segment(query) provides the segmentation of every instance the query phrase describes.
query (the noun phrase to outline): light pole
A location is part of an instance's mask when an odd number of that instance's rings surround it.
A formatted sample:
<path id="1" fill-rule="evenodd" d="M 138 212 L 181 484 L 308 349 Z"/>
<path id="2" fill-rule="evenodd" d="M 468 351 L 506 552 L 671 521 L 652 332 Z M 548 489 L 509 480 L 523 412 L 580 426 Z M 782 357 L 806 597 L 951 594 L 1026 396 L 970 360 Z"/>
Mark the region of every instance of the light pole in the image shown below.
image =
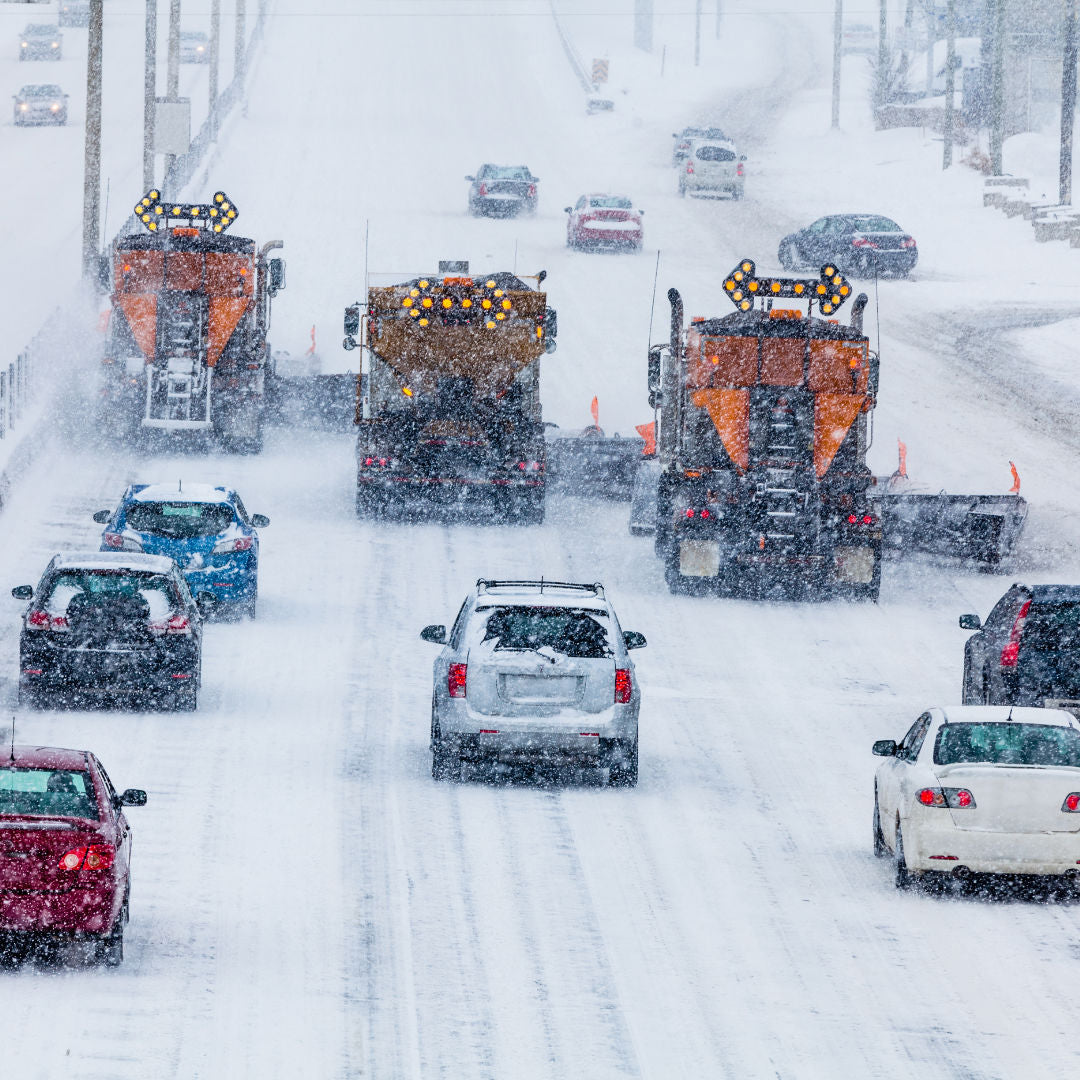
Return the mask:
<path id="1" fill-rule="evenodd" d="M 91 0 L 88 42 L 84 172 L 82 267 L 84 279 L 96 280 L 98 251 L 100 244 L 100 185 L 101 163 L 103 11 L 102 0 Z"/>
<path id="2" fill-rule="evenodd" d="M 955 0 L 948 0 L 946 18 L 946 61 L 944 123 L 943 169 L 948 169 L 952 163 L 955 119 L 954 106 L 956 59 L 955 44 L 956 19 Z"/>
<path id="3" fill-rule="evenodd" d="M 220 0 L 212 0 L 211 13 L 209 52 L 209 69 L 208 114 L 210 121 L 210 131 L 212 140 L 216 139 L 218 118 L 217 112 L 219 63 L 220 51 Z"/>
<path id="4" fill-rule="evenodd" d="M 839 126 L 840 108 L 842 37 L 843 7 L 843 0 L 835 0 L 834 29 L 834 48 L 832 86 L 832 128 L 836 130 Z"/>
<path id="5" fill-rule="evenodd" d="M 157 23 L 157 0 L 146 0 L 145 31 L 144 108 L 143 157 L 143 187 L 145 193 L 155 187 L 154 167 L 154 150 L 156 85 Z"/>
<path id="6" fill-rule="evenodd" d="M 1073 131 L 1077 90 L 1077 22 L 1076 0 L 1066 0 L 1064 31 L 1061 120 L 1061 144 L 1059 166 L 1059 203 L 1066 206 L 1071 203 Z"/>
<path id="7" fill-rule="evenodd" d="M 245 75 L 246 35 L 245 23 L 246 11 L 246 0 L 236 0 L 236 17 L 234 47 L 234 78 L 238 78 L 242 81 Z"/>
<path id="8" fill-rule="evenodd" d="M 171 103 L 179 100 L 179 45 L 181 10 L 181 0 L 170 0 L 168 37 L 166 98 Z M 163 187 L 171 186 L 170 175 L 176 160 L 176 155 L 171 153 L 165 156 L 163 183 Z M 166 195 L 172 197 L 173 193 L 167 190 Z"/>
<path id="9" fill-rule="evenodd" d="M 992 175 L 1001 175 L 1003 171 L 1003 149 L 1005 122 L 1004 113 L 1004 66 L 1005 0 L 994 0 L 993 9 L 993 40 L 990 148 Z"/>

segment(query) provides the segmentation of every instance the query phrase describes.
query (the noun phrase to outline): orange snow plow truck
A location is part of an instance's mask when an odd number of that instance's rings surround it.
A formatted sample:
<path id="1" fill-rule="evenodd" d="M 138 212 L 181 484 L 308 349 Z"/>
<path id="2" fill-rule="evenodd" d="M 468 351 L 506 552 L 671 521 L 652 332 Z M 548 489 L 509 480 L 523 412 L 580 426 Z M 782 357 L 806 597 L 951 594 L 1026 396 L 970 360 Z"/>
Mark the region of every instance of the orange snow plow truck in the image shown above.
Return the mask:
<path id="1" fill-rule="evenodd" d="M 220 190 L 208 204 L 173 203 L 151 189 L 135 207 L 135 215 L 146 231 L 123 235 L 114 242 L 111 254 L 112 304 L 102 362 L 101 408 L 103 425 L 124 438 L 144 429 L 210 432 L 232 450 L 255 453 L 261 449 L 269 383 L 273 376 L 267 339 L 271 300 L 284 286 L 284 261 L 267 255 L 283 243 L 274 240 L 258 248 L 255 241 L 228 233 L 238 214 L 235 204 Z"/>

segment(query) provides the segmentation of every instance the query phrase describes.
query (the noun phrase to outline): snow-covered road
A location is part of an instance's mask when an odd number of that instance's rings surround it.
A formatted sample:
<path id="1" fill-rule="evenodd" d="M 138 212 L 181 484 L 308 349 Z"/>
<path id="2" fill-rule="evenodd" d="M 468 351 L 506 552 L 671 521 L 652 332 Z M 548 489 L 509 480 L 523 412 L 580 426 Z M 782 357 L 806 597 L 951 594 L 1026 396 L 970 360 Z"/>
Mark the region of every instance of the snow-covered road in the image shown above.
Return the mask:
<path id="1" fill-rule="evenodd" d="M 347 434 L 272 431 L 261 457 L 139 455 L 99 445 L 79 427 L 57 435 L 5 507 L 0 583 L 34 582 L 52 551 L 97 544 L 92 511 L 112 505 L 130 480 L 226 480 L 273 523 L 263 534 L 259 619 L 207 628 L 202 705 L 195 715 L 75 712 L 19 714 L 19 740 L 93 748 L 119 785 L 146 787 L 150 804 L 132 812 L 136 851 L 127 961 L 118 971 L 30 966 L 0 973 L 4 1075 L 77 1078 L 442 1078 L 897 1077 L 1011 1078 L 1059 1074 L 1080 1061 L 1074 1037 L 1078 907 L 1072 902 L 900 896 L 870 846 L 874 738 L 899 736 L 925 706 L 958 700 L 964 611 L 985 612 L 1009 580 L 939 563 L 886 564 L 880 605 L 768 603 L 669 597 L 649 540 L 627 535 L 625 503 L 554 497 L 543 528 L 358 522 L 353 514 L 353 446 Z M 566 425 L 584 425 L 595 393 L 608 430 L 648 419 L 642 375 L 657 245 L 662 248 L 660 290 L 679 285 L 695 313 L 720 313 L 719 277 L 745 254 L 770 267 L 780 234 L 816 216 L 828 191 L 804 180 L 828 135 L 791 133 L 803 106 L 827 91 L 827 17 L 791 16 L 789 0 L 731 20 L 741 36 L 708 45 L 713 82 L 641 83 L 611 115 L 587 118 L 545 2 L 376 4 L 314 1 L 274 8 L 245 118 L 231 120 L 209 183 L 234 195 L 248 236 L 285 238 L 290 284 L 275 308 L 275 344 L 302 351 L 312 322 L 326 344 L 338 338 L 342 306 L 362 293 L 366 222 L 371 270 L 411 272 L 454 257 L 484 268 L 546 269 L 560 320 L 559 351 L 543 361 L 546 415 Z M 463 784 L 434 785 L 427 756 L 432 648 L 417 637 L 425 623 L 449 621 L 477 575 L 603 579 L 625 626 L 646 633 L 650 647 L 634 655 L 643 688 L 640 787 L 610 791 L 586 775 L 537 780 L 472 774 Z M 982 386 L 955 317 L 965 296 L 969 320 L 1010 294 L 995 278 L 985 234 L 966 251 L 943 243 L 965 180 L 949 182 L 908 224 L 924 248 L 917 280 L 881 284 L 882 378 L 876 467 L 889 472 L 899 434 L 929 477 L 1006 488 L 1010 456 L 1020 461 L 1035 509 L 1016 575 L 1080 581 L 1067 504 L 1077 457 L 1063 418 L 1001 391 L 1012 349 L 988 350 Z M 737 132 L 761 163 L 742 204 L 678 199 L 668 162 L 671 130 L 739 102 Z M 564 207 L 585 189 L 624 187 L 645 205 L 649 256 L 592 256 L 563 249 Z M 526 161 L 542 179 L 540 213 L 526 221 L 476 221 L 465 215 L 465 176 L 484 160 Z M 894 171 L 921 185 L 919 146 L 889 173 L 848 165 L 843 200 L 919 212 Z M 1056 250 L 1016 286 L 1013 301 L 1057 306 L 1056 283 L 1073 266 Z M 0 700 L 14 708 L 18 602 L 0 624 Z M 583 16 L 563 20 L 583 49 L 608 30 Z M 847 144 L 871 147 L 872 166 L 892 152 L 854 125 Z"/>

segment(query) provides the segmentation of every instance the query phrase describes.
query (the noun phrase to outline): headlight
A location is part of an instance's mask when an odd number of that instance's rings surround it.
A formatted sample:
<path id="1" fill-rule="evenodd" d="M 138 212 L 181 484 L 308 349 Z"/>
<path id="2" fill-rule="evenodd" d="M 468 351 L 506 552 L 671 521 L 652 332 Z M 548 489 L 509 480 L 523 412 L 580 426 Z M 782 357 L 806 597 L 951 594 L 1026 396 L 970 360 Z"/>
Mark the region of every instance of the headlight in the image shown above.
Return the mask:
<path id="1" fill-rule="evenodd" d="M 50 108 L 54 112 L 58 112 L 61 107 L 59 103 L 53 103 Z"/>
<path id="2" fill-rule="evenodd" d="M 19 107 L 20 111 L 27 111 L 29 107 L 27 103 L 20 103 Z"/>

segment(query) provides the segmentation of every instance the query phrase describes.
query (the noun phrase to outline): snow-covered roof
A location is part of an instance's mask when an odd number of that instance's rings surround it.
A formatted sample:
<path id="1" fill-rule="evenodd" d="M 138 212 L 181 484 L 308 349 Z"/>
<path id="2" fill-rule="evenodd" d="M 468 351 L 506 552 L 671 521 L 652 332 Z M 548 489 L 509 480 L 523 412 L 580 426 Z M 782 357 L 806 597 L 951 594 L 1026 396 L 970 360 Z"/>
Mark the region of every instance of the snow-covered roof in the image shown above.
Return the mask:
<path id="1" fill-rule="evenodd" d="M 133 502 L 158 502 L 162 501 L 177 502 L 219 503 L 228 501 L 229 491 L 225 486 L 196 483 L 186 483 L 182 481 L 176 484 L 155 483 L 147 485 L 133 495 Z"/>
<path id="2" fill-rule="evenodd" d="M 168 573 L 175 563 L 170 557 L 129 552 L 114 552 L 89 551 L 82 552 L 58 553 L 55 566 L 59 569 L 113 570 L 122 569 L 158 573 Z"/>

